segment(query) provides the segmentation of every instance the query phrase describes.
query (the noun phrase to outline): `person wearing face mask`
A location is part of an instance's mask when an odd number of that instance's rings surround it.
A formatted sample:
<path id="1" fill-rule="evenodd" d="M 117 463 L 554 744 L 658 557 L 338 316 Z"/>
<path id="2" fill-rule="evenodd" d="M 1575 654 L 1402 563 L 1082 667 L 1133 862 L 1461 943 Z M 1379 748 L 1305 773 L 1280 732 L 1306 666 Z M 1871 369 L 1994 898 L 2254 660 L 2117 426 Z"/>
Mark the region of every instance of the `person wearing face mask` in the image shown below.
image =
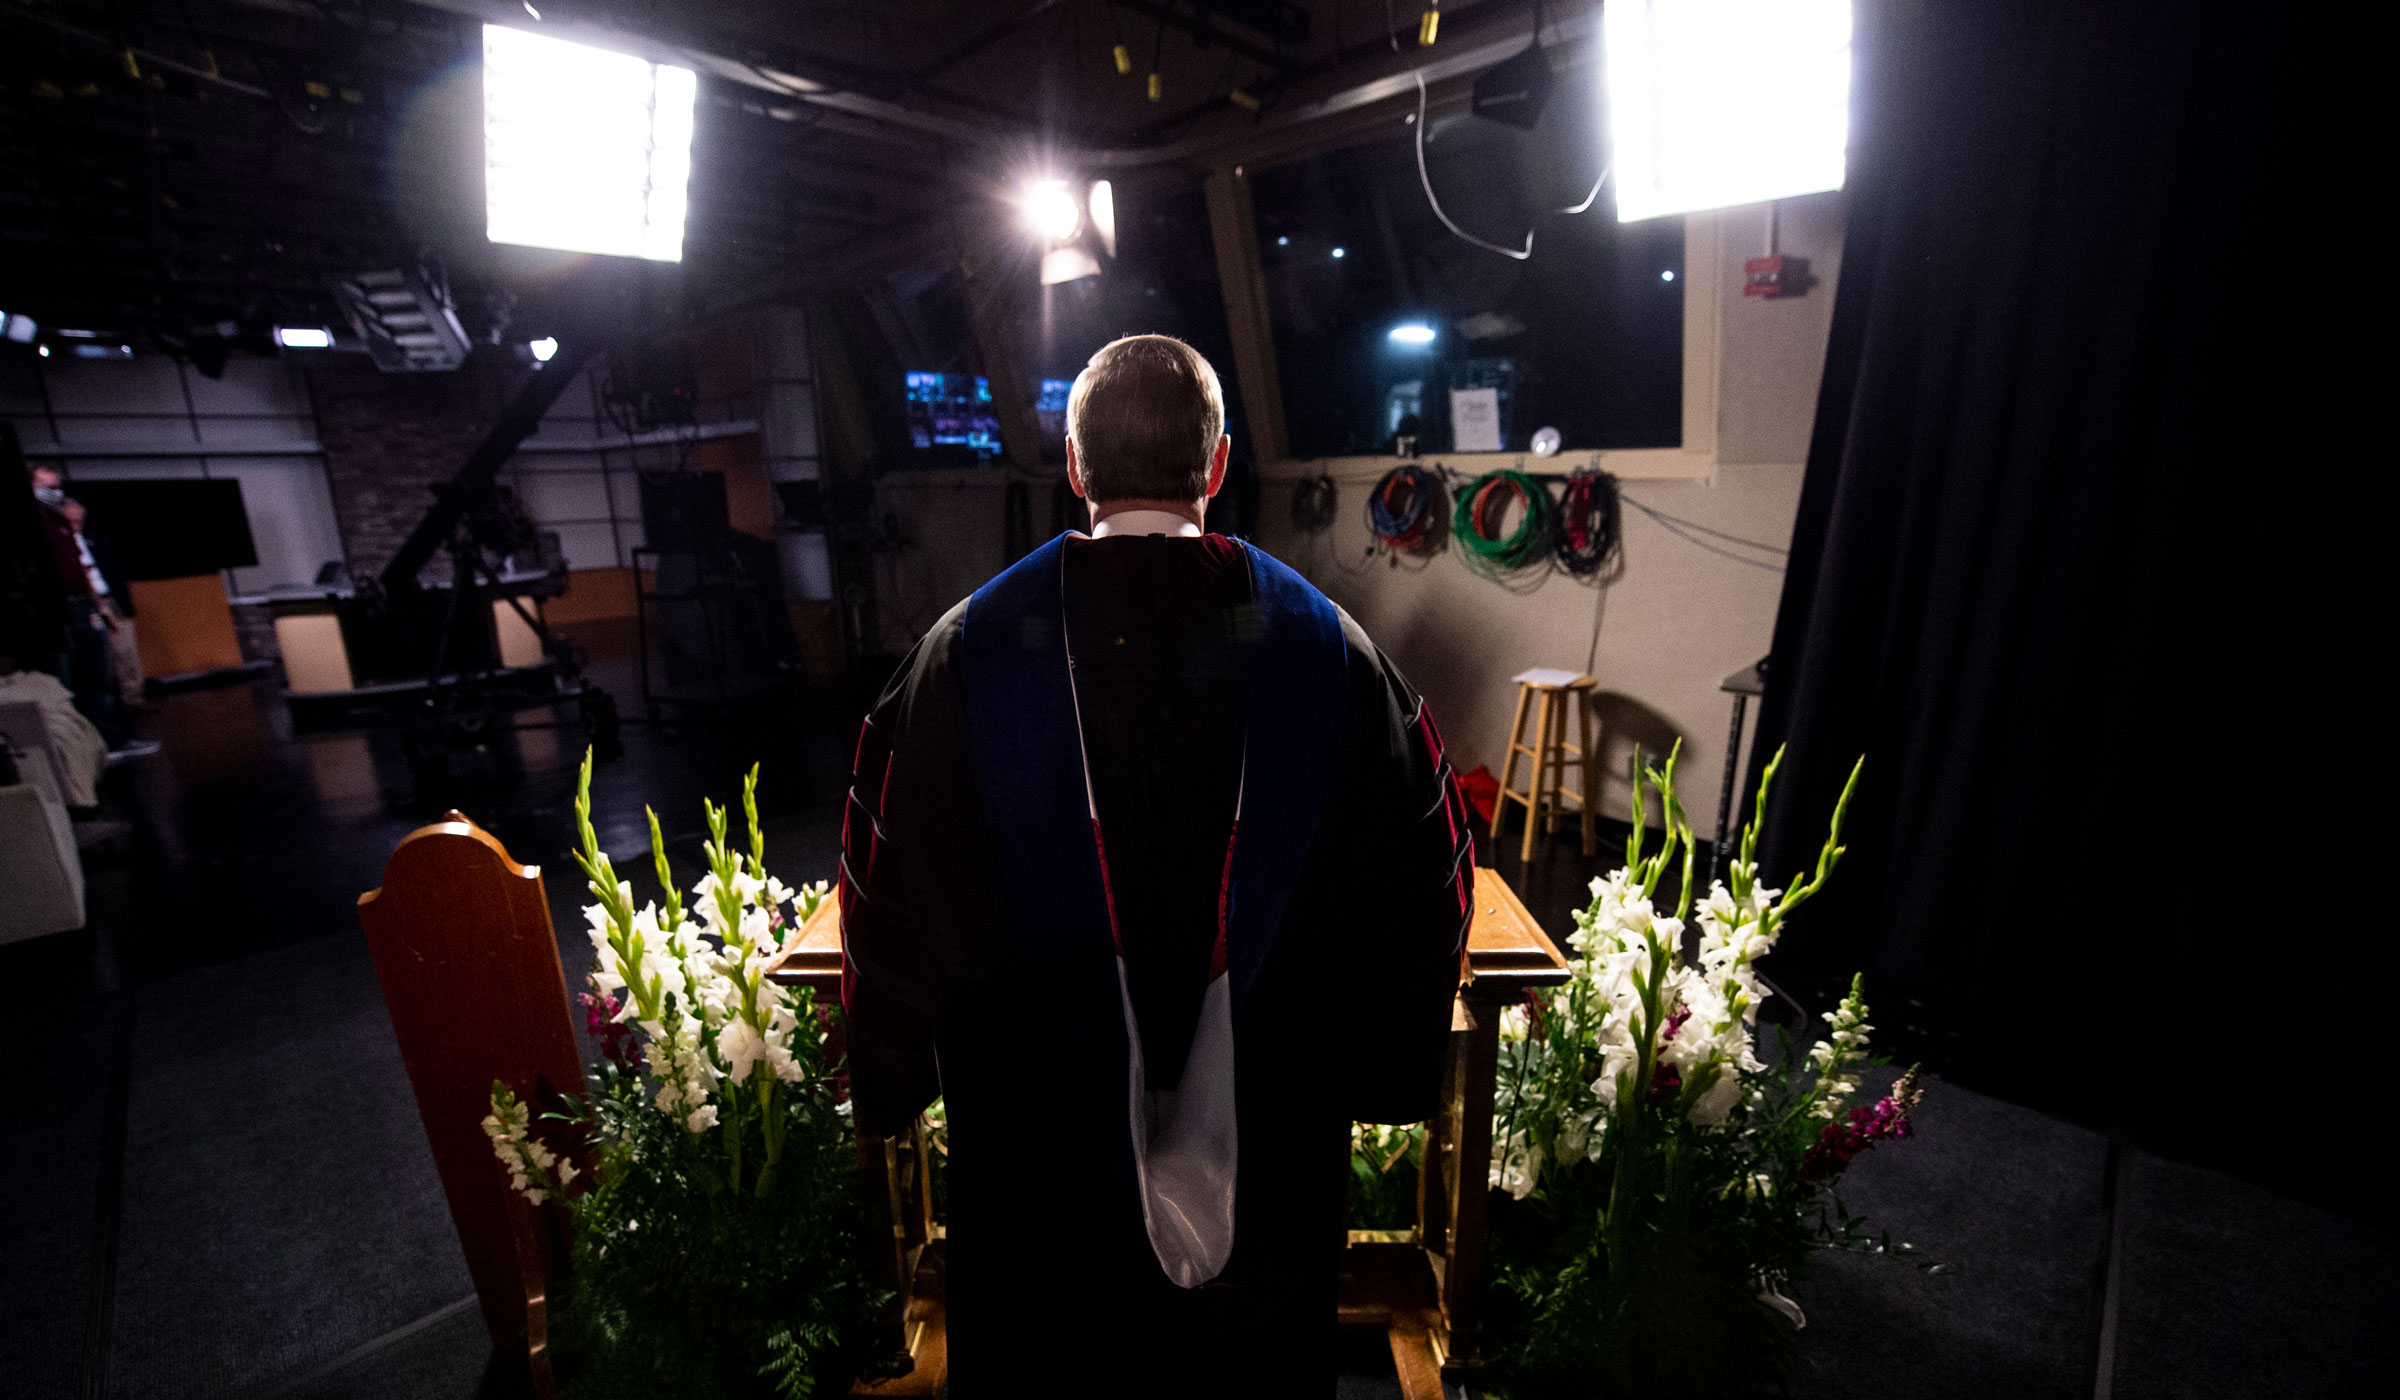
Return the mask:
<path id="1" fill-rule="evenodd" d="M 87 511 L 81 502 L 69 497 L 60 510 L 74 530 L 80 562 L 105 621 L 117 690 L 123 710 L 137 712 L 151 709 L 143 688 L 143 675 L 136 637 L 134 605 L 108 538 L 90 533 L 86 527 Z"/>
<path id="2" fill-rule="evenodd" d="M 85 566 L 88 556 L 77 525 L 82 508 L 67 497 L 59 471 L 43 464 L 31 469 L 33 493 L 41 506 L 42 523 L 67 610 L 66 634 L 57 665 L 60 680 L 73 692 L 77 706 L 103 734 L 112 760 L 144 756 L 159 750 L 155 742 L 135 740 L 125 728 L 119 713 L 118 686 L 109 638 L 109 618 L 92 583 L 97 570 Z"/>

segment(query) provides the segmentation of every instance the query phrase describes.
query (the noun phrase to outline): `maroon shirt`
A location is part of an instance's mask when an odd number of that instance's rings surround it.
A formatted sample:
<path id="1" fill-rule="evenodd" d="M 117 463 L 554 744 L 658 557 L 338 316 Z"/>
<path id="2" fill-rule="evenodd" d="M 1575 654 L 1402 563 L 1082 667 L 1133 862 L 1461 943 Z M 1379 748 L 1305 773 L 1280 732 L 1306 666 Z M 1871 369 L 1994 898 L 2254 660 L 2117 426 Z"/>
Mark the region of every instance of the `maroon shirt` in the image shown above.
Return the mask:
<path id="1" fill-rule="evenodd" d="M 71 599 L 91 599 L 95 597 L 88 576 L 81 563 L 81 552 L 76 542 L 74 529 L 62 512 L 43 504 L 39 511 L 60 585 L 66 596 Z"/>

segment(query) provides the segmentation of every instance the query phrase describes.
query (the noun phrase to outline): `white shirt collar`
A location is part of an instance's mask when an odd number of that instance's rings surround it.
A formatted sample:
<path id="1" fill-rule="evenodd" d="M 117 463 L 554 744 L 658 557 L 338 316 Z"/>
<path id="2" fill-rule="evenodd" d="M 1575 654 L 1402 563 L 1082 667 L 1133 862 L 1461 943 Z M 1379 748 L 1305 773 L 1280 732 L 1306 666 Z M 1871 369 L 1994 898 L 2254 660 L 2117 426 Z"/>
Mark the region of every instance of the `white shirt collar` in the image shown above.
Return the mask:
<path id="1" fill-rule="evenodd" d="M 1188 519 L 1173 512 L 1136 509 L 1117 512 L 1100 520 L 1091 531 L 1092 538 L 1103 538 L 1118 535 L 1144 535 L 1161 534 L 1173 537 L 1198 537 L 1204 533 L 1201 527 Z"/>

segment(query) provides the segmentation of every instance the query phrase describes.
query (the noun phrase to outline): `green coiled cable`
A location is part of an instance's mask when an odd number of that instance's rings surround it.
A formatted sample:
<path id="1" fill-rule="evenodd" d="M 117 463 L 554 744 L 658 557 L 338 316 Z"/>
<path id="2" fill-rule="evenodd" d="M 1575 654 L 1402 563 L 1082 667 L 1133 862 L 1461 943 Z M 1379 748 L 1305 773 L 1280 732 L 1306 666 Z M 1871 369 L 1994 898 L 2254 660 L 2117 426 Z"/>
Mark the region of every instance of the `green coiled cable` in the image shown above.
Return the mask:
<path id="1" fill-rule="evenodd" d="M 1503 469 L 1483 474 L 1457 493 L 1451 529 L 1470 568 L 1487 577 L 1510 574 L 1549 563 L 1556 510 L 1547 489 L 1519 470 Z M 1496 534 L 1511 495 L 1523 501 L 1523 514 L 1515 529 L 1502 539 Z"/>

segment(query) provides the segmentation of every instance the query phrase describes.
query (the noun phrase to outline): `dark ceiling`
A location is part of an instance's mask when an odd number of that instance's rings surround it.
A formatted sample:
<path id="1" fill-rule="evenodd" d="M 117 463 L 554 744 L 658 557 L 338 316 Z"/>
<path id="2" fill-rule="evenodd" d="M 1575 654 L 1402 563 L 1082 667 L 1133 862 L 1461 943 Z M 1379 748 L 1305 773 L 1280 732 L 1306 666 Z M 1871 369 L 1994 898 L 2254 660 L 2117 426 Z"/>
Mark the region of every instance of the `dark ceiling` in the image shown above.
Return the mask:
<path id="1" fill-rule="evenodd" d="M 97 326 L 178 354 L 220 337 L 256 345 L 272 323 L 331 318 L 329 275 L 421 262 L 445 269 L 469 332 L 479 338 L 540 319 L 541 289 L 580 259 L 491 246 L 481 236 L 478 63 L 481 19 L 621 36 L 695 56 L 703 74 L 686 249 L 673 291 L 686 305 L 718 302 L 798 269 L 888 241 L 990 193 L 1045 150 L 1111 150 L 1122 163 L 1236 137 L 1296 95 L 1391 57 L 1387 13 L 1412 49 L 1421 0 L 889 0 L 433 0 L 0 0 L 0 307 L 55 325 Z M 1445 33 L 1528 12 L 1521 0 L 1449 0 Z"/>

